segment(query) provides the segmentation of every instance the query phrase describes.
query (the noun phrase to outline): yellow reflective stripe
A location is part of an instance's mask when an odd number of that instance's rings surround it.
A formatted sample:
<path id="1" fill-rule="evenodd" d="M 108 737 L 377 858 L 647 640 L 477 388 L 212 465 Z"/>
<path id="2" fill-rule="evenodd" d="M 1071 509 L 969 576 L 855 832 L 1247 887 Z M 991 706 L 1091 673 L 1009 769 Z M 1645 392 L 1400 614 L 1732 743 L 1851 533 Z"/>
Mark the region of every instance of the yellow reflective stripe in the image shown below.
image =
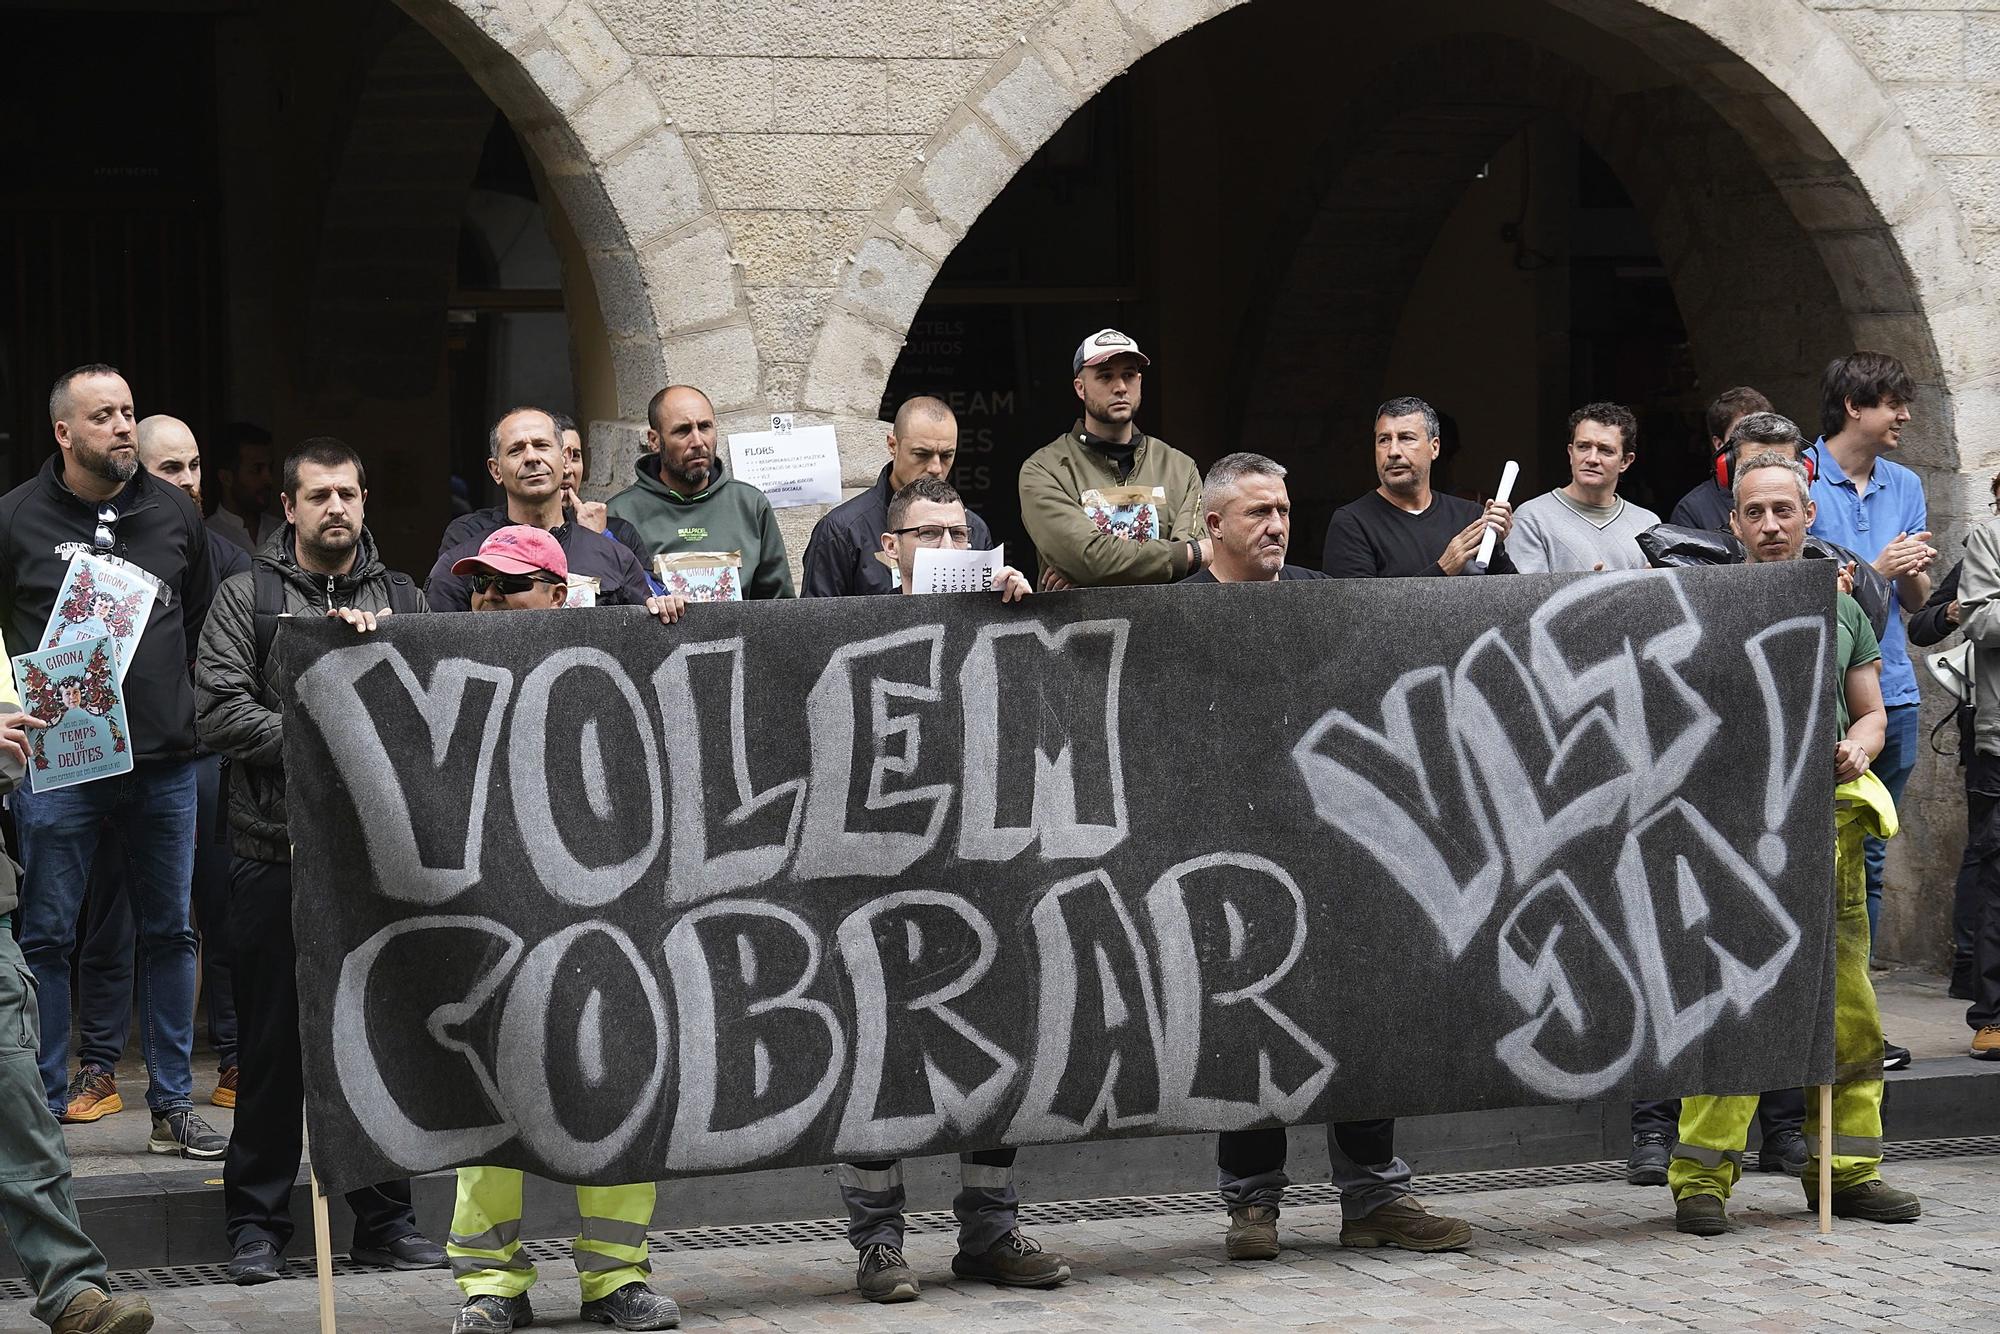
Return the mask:
<path id="1" fill-rule="evenodd" d="M 632 1269 L 644 1273 L 651 1273 L 648 1259 L 616 1256 L 597 1250 L 587 1248 L 580 1244 L 573 1248 L 573 1259 L 575 1267 L 580 1274 Z"/>
<path id="2" fill-rule="evenodd" d="M 595 1242 L 642 1251 L 647 1249 L 647 1229 L 645 1224 L 619 1219 L 598 1218 L 585 1216 L 581 1224 L 580 1241 Z"/>
<path id="3" fill-rule="evenodd" d="M 456 1232 L 449 1234 L 448 1242 L 452 1246 L 472 1250 L 495 1252 L 504 1252 L 518 1244 L 521 1224 L 518 1219 L 499 1223 L 486 1231 L 475 1235 L 462 1235 Z"/>
<path id="4" fill-rule="evenodd" d="M 451 1270 L 455 1277 L 462 1278 L 480 1273 L 509 1271 L 533 1274 L 535 1266 L 518 1251 L 510 1257 L 465 1255 L 454 1253 L 450 1255 Z"/>
<path id="5" fill-rule="evenodd" d="M 1881 1159 L 1883 1152 L 1883 1142 L 1882 1138 L 1861 1137 L 1836 1134 L 1833 1138 L 1833 1151 L 1836 1156 L 1859 1157 Z"/>
<path id="6" fill-rule="evenodd" d="M 1742 1164 L 1744 1151 L 1715 1149 L 1680 1141 L 1675 1149 L 1674 1157 L 1688 1160 L 1710 1168 L 1719 1168 L 1726 1163 Z"/>

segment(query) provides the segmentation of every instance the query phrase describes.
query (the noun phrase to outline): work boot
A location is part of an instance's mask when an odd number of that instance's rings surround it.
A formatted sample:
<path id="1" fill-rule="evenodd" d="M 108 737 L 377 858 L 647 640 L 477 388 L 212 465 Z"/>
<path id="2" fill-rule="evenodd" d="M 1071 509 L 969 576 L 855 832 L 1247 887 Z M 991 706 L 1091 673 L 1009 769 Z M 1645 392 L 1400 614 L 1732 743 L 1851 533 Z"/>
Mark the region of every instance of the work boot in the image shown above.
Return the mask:
<path id="1" fill-rule="evenodd" d="M 1837 1217 L 1884 1223 L 1902 1223 L 1916 1221 L 1921 1215 L 1921 1201 L 1913 1193 L 1890 1187 L 1883 1180 L 1875 1179 L 1835 1191 L 1832 1200 L 1832 1213 Z M 1808 1180 L 1806 1190 L 1807 1206 L 1816 1211 L 1819 1206 L 1817 1182 Z"/>
<path id="2" fill-rule="evenodd" d="M 153 1129 L 147 1145 L 149 1151 L 156 1154 L 177 1154 L 184 1159 L 211 1160 L 223 1158 L 228 1146 L 228 1139 L 213 1128 L 189 1107 L 176 1107 L 153 1115 Z"/>
<path id="3" fill-rule="evenodd" d="M 485 1295 L 471 1297 L 463 1304 L 454 1321 L 451 1334 L 504 1334 L 508 1331 L 532 1325 L 534 1316 L 528 1296 L 523 1294 L 516 1297 Z"/>
<path id="4" fill-rule="evenodd" d="M 68 1086 L 66 1107 L 60 1119 L 64 1124 L 88 1124 L 125 1109 L 112 1072 L 93 1064 L 86 1064 L 81 1067 Z"/>
<path id="5" fill-rule="evenodd" d="M 1267 1205 L 1247 1205 L 1230 1210 L 1231 1222 L 1225 1238 L 1226 1255 L 1232 1260 L 1268 1260 L 1276 1258 L 1280 1250 L 1277 1232 L 1278 1208 Z"/>
<path id="6" fill-rule="evenodd" d="M 1067 1282 L 1071 1270 L 1063 1257 L 1046 1253 L 1040 1245 L 1016 1229 L 1002 1238 L 982 1254 L 973 1255 L 961 1250 L 953 1256 L 952 1271 L 960 1277 L 979 1279 L 1003 1286 L 1034 1288 L 1051 1288 Z"/>
<path id="7" fill-rule="evenodd" d="M 93 1287 L 77 1294 L 51 1328 L 51 1334 L 143 1334 L 153 1328 L 154 1317 L 146 1298 L 129 1296 L 113 1298 Z"/>
<path id="8" fill-rule="evenodd" d="M 1669 1163 L 1672 1150 L 1672 1138 L 1660 1132 L 1645 1132 L 1634 1137 L 1627 1172 L 1628 1184 L 1645 1186 L 1662 1186 L 1667 1184 Z"/>
<path id="9" fill-rule="evenodd" d="M 226 1109 L 233 1109 L 237 1106 L 239 1074 L 237 1066 L 231 1066 L 220 1072 L 217 1085 L 210 1097 L 211 1105 Z"/>
<path id="10" fill-rule="evenodd" d="M 1908 1068 L 1912 1062 L 1912 1053 L 1908 1048 L 1889 1042 L 1885 1038 L 1883 1050 L 1883 1071 L 1894 1071 Z"/>
<path id="11" fill-rule="evenodd" d="M 915 1299 L 922 1289 L 917 1276 L 908 1265 L 902 1252 L 898 1247 L 884 1243 L 875 1243 L 862 1247 L 858 1261 L 856 1284 L 858 1292 L 870 1301 L 881 1303 L 894 1303 Z"/>
<path id="12" fill-rule="evenodd" d="M 1719 1196 L 1703 1193 L 1685 1196 L 1676 1201 L 1675 1226 L 1678 1232 L 1705 1237 L 1722 1235 L 1728 1230 L 1724 1202 Z"/>
<path id="13" fill-rule="evenodd" d="M 1342 1246 L 1362 1248 L 1391 1247 L 1420 1252 L 1433 1252 L 1460 1249 L 1469 1243 L 1471 1232 L 1470 1224 L 1463 1220 L 1429 1213 L 1413 1196 L 1404 1195 L 1392 1200 L 1362 1218 L 1343 1221 L 1339 1239 Z"/>
<path id="14" fill-rule="evenodd" d="M 1799 1177 L 1806 1169 L 1810 1160 L 1810 1146 L 1801 1132 L 1794 1130 L 1783 1130 L 1765 1138 L 1759 1150 L 1756 1169 L 1763 1172 L 1780 1172 Z"/>
<path id="15" fill-rule="evenodd" d="M 2000 1024 L 1983 1026 L 1974 1037 L 1970 1046 L 1969 1055 L 1975 1059 L 1990 1060 L 2000 1060 Z"/>
<path id="16" fill-rule="evenodd" d="M 634 1281 L 623 1286 L 607 1296 L 582 1303 L 580 1319 L 628 1331 L 651 1331 L 673 1329 L 679 1325 L 680 1317 L 677 1305 L 670 1297 L 652 1291 L 644 1282 Z"/>

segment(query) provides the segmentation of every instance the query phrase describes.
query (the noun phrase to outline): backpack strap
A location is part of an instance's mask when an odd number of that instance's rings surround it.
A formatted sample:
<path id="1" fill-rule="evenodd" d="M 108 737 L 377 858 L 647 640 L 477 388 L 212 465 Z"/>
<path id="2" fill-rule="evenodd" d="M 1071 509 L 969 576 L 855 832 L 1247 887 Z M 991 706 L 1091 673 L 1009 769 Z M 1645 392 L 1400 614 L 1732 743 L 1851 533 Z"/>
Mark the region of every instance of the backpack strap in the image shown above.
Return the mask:
<path id="1" fill-rule="evenodd" d="M 422 592 L 411 577 L 401 572 L 391 571 L 387 575 L 389 587 L 389 604 L 392 612 L 402 614 L 425 610 L 427 606 Z"/>
<path id="2" fill-rule="evenodd" d="M 253 607 L 256 659 L 259 676 L 263 676 L 270 650 L 276 634 L 278 619 L 284 614 L 284 589 L 282 576 L 272 567 L 263 561 L 254 561 L 252 566 L 254 595 Z"/>

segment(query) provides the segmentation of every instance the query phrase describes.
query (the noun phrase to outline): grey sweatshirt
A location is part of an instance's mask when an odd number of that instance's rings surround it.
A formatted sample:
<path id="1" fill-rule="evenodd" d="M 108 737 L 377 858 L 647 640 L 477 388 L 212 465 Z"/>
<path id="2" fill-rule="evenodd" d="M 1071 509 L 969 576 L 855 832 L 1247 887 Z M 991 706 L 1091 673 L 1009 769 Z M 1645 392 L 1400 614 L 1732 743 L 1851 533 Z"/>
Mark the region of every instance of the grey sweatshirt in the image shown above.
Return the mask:
<path id="1" fill-rule="evenodd" d="M 1520 505 L 1506 546 L 1519 573 L 1588 571 L 1601 562 L 1606 570 L 1643 569 L 1647 563 L 1636 542 L 1637 536 L 1661 522 L 1653 512 L 1620 499 L 1608 508 L 1585 507 L 1557 489 Z"/>

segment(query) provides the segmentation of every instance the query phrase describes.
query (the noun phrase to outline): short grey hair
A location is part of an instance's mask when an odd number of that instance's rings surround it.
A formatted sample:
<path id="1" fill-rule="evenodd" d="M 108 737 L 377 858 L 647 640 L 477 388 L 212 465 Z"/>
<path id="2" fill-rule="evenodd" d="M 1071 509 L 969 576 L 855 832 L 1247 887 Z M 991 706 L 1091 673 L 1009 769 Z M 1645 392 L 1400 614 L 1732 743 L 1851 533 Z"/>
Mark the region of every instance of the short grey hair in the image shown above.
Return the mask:
<path id="1" fill-rule="evenodd" d="M 1740 490 L 1742 481 L 1753 471 L 1770 468 L 1778 468 L 1787 471 L 1797 483 L 1802 504 L 1809 502 L 1810 478 L 1803 464 L 1774 452 L 1767 451 L 1758 454 L 1739 466 L 1734 473 L 1736 490 Z"/>
<path id="2" fill-rule="evenodd" d="M 541 415 L 549 420 L 554 431 L 554 442 L 560 450 L 562 432 L 565 428 L 557 418 L 557 414 L 547 409 L 535 405 L 523 404 L 508 409 L 495 419 L 488 433 L 489 457 L 497 459 L 499 454 L 501 427 L 514 416 L 530 413 Z M 568 429 L 574 429 L 573 423 Z"/>
<path id="3" fill-rule="evenodd" d="M 1747 455 L 1769 452 L 1756 447 L 1763 446 L 1787 446 L 1798 452 L 1803 450 L 1804 442 L 1800 428 L 1788 418 L 1774 411 L 1764 411 L 1749 414 L 1740 419 L 1730 432 L 1726 444 L 1734 459 L 1739 460 Z"/>
<path id="4" fill-rule="evenodd" d="M 1425 400 L 1411 395 L 1391 399 L 1379 405 L 1374 420 L 1392 419 L 1419 414 L 1424 418 L 1428 438 L 1433 439 L 1439 438 L 1441 429 L 1439 416 L 1436 409 Z"/>
<path id="5" fill-rule="evenodd" d="M 1247 451 L 1226 455 L 1211 466 L 1204 481 L 1201 500 L 1202 514 L 1219 511 L 1223 502 L 1245 477 L 1264 476 L 1280 479 L 1287 477 L 1288 469 L 1265 456 Z"/>

